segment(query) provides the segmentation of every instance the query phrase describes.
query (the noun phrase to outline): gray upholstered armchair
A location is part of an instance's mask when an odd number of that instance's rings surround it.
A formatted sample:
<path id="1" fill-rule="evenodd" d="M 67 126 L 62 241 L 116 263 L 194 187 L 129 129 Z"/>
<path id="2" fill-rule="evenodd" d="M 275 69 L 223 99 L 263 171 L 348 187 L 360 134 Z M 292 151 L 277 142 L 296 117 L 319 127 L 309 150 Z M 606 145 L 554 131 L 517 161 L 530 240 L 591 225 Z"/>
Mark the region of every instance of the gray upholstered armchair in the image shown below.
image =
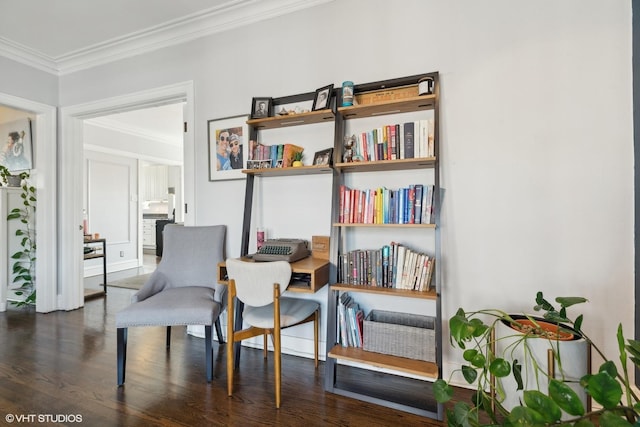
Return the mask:
<path id="1" fill-rule="evenodd" d="M 116 314 L 117 340 L 117 377 L 118 385 L 124 385 L 125 376 L 128 327 L 147 326 L 167 326 L 166 344 L 168 349 L 170 344 L 171 326 L 184 325 L 203 325 L 205 329 L 206 373 L 207 381 L 211 382 L 213 369 L 212 342 L 212 326 L 215 325 L 219 343 L 224 343 L 218 317 L 224 307 L 226 286 L 217 283 L 217 264 L 224 260 L 224 251 L 226 226 L 191 226 L 169 225 L 163 231 L 164 244 L 163 257 L 156 270 L 145 284 L 132 298 L 132 304 Z"/>

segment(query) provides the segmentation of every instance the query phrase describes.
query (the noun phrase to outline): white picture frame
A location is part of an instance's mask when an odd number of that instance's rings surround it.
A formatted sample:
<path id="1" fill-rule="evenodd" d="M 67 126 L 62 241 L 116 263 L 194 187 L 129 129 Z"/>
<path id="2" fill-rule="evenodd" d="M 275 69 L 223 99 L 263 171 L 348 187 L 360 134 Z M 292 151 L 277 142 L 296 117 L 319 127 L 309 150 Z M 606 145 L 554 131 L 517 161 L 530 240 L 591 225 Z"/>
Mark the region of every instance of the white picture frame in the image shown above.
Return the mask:
<path id="1" fill-rule="evenodd" d="M 246 123 L 248 115 L 237 116 L 208 120 L 208 146 L 209 168 L 209 181 L 242 179 L 247 177 L 242 170 L 247 168 L 248 146 L 248 127 Z M 238 152 L 235 152 L 237 146 Z"/>

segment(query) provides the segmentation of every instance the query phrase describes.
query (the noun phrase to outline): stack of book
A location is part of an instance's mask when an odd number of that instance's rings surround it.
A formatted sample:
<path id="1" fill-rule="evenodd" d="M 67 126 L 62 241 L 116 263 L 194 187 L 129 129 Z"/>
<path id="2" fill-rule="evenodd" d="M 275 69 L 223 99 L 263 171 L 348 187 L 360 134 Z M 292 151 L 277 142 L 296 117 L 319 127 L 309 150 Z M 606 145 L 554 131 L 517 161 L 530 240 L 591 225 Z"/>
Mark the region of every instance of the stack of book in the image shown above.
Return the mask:
<path id="1" fill-rule="evenodd" d="M 346 224 L 352 223 L 371 224 L 431 224 L 434 218 L 433 212 L 434 208 L 434 185 L 417 184 L 395 190 L 384 188 L 368 189 L 362 190 L 352 189 L 344 185 L 340 186 L 339 215 L 338 222 Z"/>
<path id="2" fill-rule="evenodd" d="M 291 167 L 295 154 L 299 152 L 303 152 L 304 148 L 293 144 L 288 144 L 268 145 L 251 141 L 251 147 L 247 163 L 248 169 L 279 168 Z"/>
<path id="3" fill-rule="evenodd" d="M 435 267 L 435 258 L 408 248 L 401 244 L 393 242 L 378 249 L 371 250 L 359 249 L 339 255 L 338 270 L 338 282 L 352 285 L 380 287 L 421 291 L 427 291 L 431 290 L 431 284 Z"/>
<path id="4" fill-rule="evenodd" d="M 353 347 L 362 348 L 363 344 L 363 328 L 364 312 L 348 293 L 345 292 L 340 295 L 338 303 L 338 332 L 337 336 L 340 343 L 343 347 Z"/>
<path id="5" fill-rule="evenodd" d="M 387 125 L 357 134 L 353 150 L 354 157 L 362 161 L 373 161 L 405 159 L 435 157 L 434 130 L 434 119 L 425 119 L 418 121 Z"/>

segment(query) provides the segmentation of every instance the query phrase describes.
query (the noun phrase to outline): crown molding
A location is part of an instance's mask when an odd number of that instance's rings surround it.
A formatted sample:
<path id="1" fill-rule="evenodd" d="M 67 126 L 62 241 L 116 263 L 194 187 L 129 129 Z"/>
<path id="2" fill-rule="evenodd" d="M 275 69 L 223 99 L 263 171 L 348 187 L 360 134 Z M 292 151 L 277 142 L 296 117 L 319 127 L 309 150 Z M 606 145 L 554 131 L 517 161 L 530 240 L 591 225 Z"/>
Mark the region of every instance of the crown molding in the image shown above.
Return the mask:
<path id="1" fill-rule="evenodd" d="M 226 31 L 330 2 L 336 0 L 231 0 L 217 7 L 211 8 L 140 31 L 132 33 L 65 54 L 57 57 L 50 57 L 42 53 L 4 38 L 0 38 L 0 55 L 30 66 L 59 76 L 145 53 L 197 39 L 209 35 Z"/>

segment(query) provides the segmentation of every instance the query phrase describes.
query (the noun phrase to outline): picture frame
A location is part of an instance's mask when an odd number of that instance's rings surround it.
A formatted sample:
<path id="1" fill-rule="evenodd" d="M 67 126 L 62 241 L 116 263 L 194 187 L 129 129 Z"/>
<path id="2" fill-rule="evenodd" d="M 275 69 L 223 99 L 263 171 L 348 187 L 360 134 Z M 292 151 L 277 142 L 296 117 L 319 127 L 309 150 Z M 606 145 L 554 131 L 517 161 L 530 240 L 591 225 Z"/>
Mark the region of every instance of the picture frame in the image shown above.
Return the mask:
<path id="1" fill-rule="evenodd" d="M 312 108 L 312 111 L 322 110 L 325 109 L 330 108 L 330 103 L 334 86 L 335 85 L 331 84 L 324 87 L 320 88 L 316 90 Z"/>
<path id="2" fill-rule="evenodd" d="M 21 119 L 0 124 L 0 136 L 2 143 L 0 154 L 0 163 L 7 168 L 10 172 L 25 171 L 33 168 L 32 137 L 31 121 L 28 117 Z"/>
<path id="3" fill-rule="evenodd" d="M 251 119 L 266 118 L 272 116 L 273 104 L 273 98 L 267 97 L 255 97 L 252 99 L 251 114 Z"/>
<path id="4" fill-rule="evenodd" d="M 248 143 L 249 136 L 248 127 L 246 123 L 248 117 L 246 114 L 237 116 L 208 120 L 208 148 L 209 170 L 209 181 L 241 179 L 247 177 L 241 171 L 247 168 L 247 160 L 249 152 Z"/>
<path id="5" fill-rule="evenodd" d="M 314 155 L 313 165 L 323 165 L 330 166 L 332 163 L 332 158 L 333 148 L 328 148 L 328 149 L 317 151 Z"/>

